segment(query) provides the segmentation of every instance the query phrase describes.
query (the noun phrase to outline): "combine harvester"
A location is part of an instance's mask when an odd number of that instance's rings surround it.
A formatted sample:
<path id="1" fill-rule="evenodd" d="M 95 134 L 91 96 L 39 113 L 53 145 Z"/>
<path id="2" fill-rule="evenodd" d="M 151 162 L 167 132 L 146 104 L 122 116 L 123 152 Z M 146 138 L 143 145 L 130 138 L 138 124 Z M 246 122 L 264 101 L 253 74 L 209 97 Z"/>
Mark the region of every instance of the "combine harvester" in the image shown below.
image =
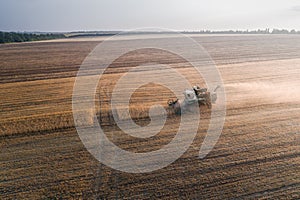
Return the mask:
<path id="1" fill-rule="evenodd" d="M 186 112 L 192 112 L 196 105 L 197 106 L 206 105 L 210 110 L 212 106 L 216 101 L 217 99 L 217 93 L 216 93 L 220 86 L 218 86 L 211 92 L 209 92 L 207 88 L 200 88 L 199 86 L 195 86 L 191 89 L 187 89 L 183 92 L 184 96 L 184 100 L 182 101 L 178 99 L 174 100 L 169 100 L 168 103 L 169 108 L 177 115 L 180 115 Z"/>

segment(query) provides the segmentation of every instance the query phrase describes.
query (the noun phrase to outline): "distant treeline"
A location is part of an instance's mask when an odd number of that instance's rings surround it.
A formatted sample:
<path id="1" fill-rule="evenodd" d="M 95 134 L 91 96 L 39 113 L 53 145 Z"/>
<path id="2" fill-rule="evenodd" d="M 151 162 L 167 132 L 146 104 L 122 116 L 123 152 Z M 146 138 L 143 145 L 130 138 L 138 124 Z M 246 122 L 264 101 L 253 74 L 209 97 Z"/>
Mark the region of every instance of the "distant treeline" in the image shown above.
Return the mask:
<path id="1" fill-rule="evenodd" d="M 216 31 L 208 30 L 188 31 L 182 31 L 179 33 L 188 34 L 300 34 L 300 31 L 293 30 L 279 29 L 274 29 L 270 30 L 268 27 L 267 29 L 249 30 L 234 30 Z M 132 35 L 151 34 L 175 34 L 178 32 L 166 31 L 145 31 L 147 32 L 139 31 L 128 32 L 116 31 L 83 31 L 81 32 L 71 32 L 66 34 L 67 37 L 83 37 L 104 36 L 111 36 L 119 34 L 124 35 Z"/>
<path id="2" fill-rule="evenodd" d="M 36 41 L 45 40 L 56 39 L 60 38 L 64 38 L 67 37 L 63 34 L 53 33 L 38 33 L 40 34 L 34 33 L 25 33 L 7 32 L 0 32 L 0 43 L 4 43 L 21 42 Z"/>
<path id="3" fill-rule="evenodd" d="M 260 30 L 262 29 L 254 30 L 236 30 L 218 31 L 205 30 L 197 31 L 186 31 L 182 33 L 185 33 L 202 34 L 300 34 L 300 31 L 293 30 L 279 29 L 275 29 L 271 30 L 267 28 L 268 29 Z"/>
<path id="4" fill-rule="evenodd" d="M 48 40 L 52 39 L 65 38 L 79 37 L 98 36 L 112 36 L 118 34 L 126 35 L 141 34 L 173 34 L 177 32 L 174 32 L 133 32 L 111 31 L 85 31 L 81 32 L 59 33 L 30 33 L 8 32 L 0 32 L 0 43 L 24 42 L 31 41 Z M 300 31 L 293 30 L 279 29 L 271 29 L 273 30 L 268 29 L 260 30 L 262 29 L 254 30 L 237 30 L 215 31 L 208 30 L 192 31 L 183 31 L 180 33 L 187 34 L 300 34 Z"/>

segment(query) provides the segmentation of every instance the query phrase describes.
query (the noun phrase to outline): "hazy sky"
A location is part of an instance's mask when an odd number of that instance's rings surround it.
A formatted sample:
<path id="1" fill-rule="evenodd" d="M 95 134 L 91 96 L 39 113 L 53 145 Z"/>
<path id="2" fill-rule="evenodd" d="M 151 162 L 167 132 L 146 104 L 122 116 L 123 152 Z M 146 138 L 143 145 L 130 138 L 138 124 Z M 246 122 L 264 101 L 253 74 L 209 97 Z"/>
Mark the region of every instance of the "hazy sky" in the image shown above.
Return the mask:
<path id="1" fill-rule="evenodd" d="M 65 31 L 88 30 L 124 30 L 149 27 L 156 27 L 179 30 L 196 30 L 209 29 L 213 30 L 246 29 L 283 28 L 300 30 L 300 0 L 105 0 L 4 0 L 0 0 L 0 30 L 9 31 Z"/>

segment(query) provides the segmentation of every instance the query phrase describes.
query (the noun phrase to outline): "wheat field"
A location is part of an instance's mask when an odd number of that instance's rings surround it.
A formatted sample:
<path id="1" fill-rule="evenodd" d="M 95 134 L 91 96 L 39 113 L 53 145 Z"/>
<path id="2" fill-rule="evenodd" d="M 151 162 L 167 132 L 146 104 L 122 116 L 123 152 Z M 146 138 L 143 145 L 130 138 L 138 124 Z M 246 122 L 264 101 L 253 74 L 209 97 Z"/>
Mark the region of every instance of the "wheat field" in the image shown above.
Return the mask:
<path id="1" fill-rule="evenodd" d="M 0 159 L 0 199 L 181 199 L 299 199 L 300 189 L 300 88 L 300 37 L 296 35 L 241 35 L 235 36 L 221 35 L 219 36 L 193 36 L 210 54 L 222 76 L 226 93 L 226 121 L 219 141 L 205 159 L 198 159 L 199 150 L 206 133 L 210 118 L 210 111 L 206 109 L 201 110 L 201 122 L 198 129 L 198 133 L 188 151 L 172 164 L 162 169 L 150 173 L 140 174 L 131 174 L 114 170 L 98 162 L 84 147 L 75 129 L 72 108 L 72 95 L 75 78 L 82 62 L 90 52 L 103 38 L 86 38 L 0 45 L 0 144 L 1 148 Z M 124 134 L 111 119 L 112 112 L 109 101 L 113 87 L 119 78 L 130 69 L 142 63 L 157 61 L 171 66 L 187 77 L 191 84 L 205 84 L 203 80 L 198 78 L 189 64 L 171 54 L 164 54 L 150 49 L 137 52 L 133 52 L 115 61 L 114 67 L 108 68 L 99 83 L 95 98 L 96 110 L 83 110 L 92 116 L 96 115 L 108 138 L 114 143 L 125 150 L 135 152 L 147 152 L 159 149 L 171 141 L 178 127 L 179 116 L 169 115 L 163 129 L 154 137 L 143 139 Z M 165 107 L 168 99 L 174 97 L 171 91 L 157 84 L 149 84 L 136 90 L 131 99 L 130 116 L 122 115 L 122 109 L 118 109 L 119 117 L 123 119 L 130 117 L 138 124 L 143 126 L 149 123 L 148 110 L 153 105 L 159 104 Z"/>

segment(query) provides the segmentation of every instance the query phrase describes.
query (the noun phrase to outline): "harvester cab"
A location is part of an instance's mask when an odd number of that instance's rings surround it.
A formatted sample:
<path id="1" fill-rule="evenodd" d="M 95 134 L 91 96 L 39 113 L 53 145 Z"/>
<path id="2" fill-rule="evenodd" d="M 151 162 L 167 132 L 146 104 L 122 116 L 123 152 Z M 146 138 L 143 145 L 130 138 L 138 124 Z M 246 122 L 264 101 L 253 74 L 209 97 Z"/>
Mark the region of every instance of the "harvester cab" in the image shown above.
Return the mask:
<path id="1" fill-rule="evenodd" d="M 185 99 L 184 101 L 188 104 L 191 104 L 196 103 L 198 99 L 197 96 L 197 94 L 193 91 L 195 90 L 187 89 L 183 92 Z"/>

